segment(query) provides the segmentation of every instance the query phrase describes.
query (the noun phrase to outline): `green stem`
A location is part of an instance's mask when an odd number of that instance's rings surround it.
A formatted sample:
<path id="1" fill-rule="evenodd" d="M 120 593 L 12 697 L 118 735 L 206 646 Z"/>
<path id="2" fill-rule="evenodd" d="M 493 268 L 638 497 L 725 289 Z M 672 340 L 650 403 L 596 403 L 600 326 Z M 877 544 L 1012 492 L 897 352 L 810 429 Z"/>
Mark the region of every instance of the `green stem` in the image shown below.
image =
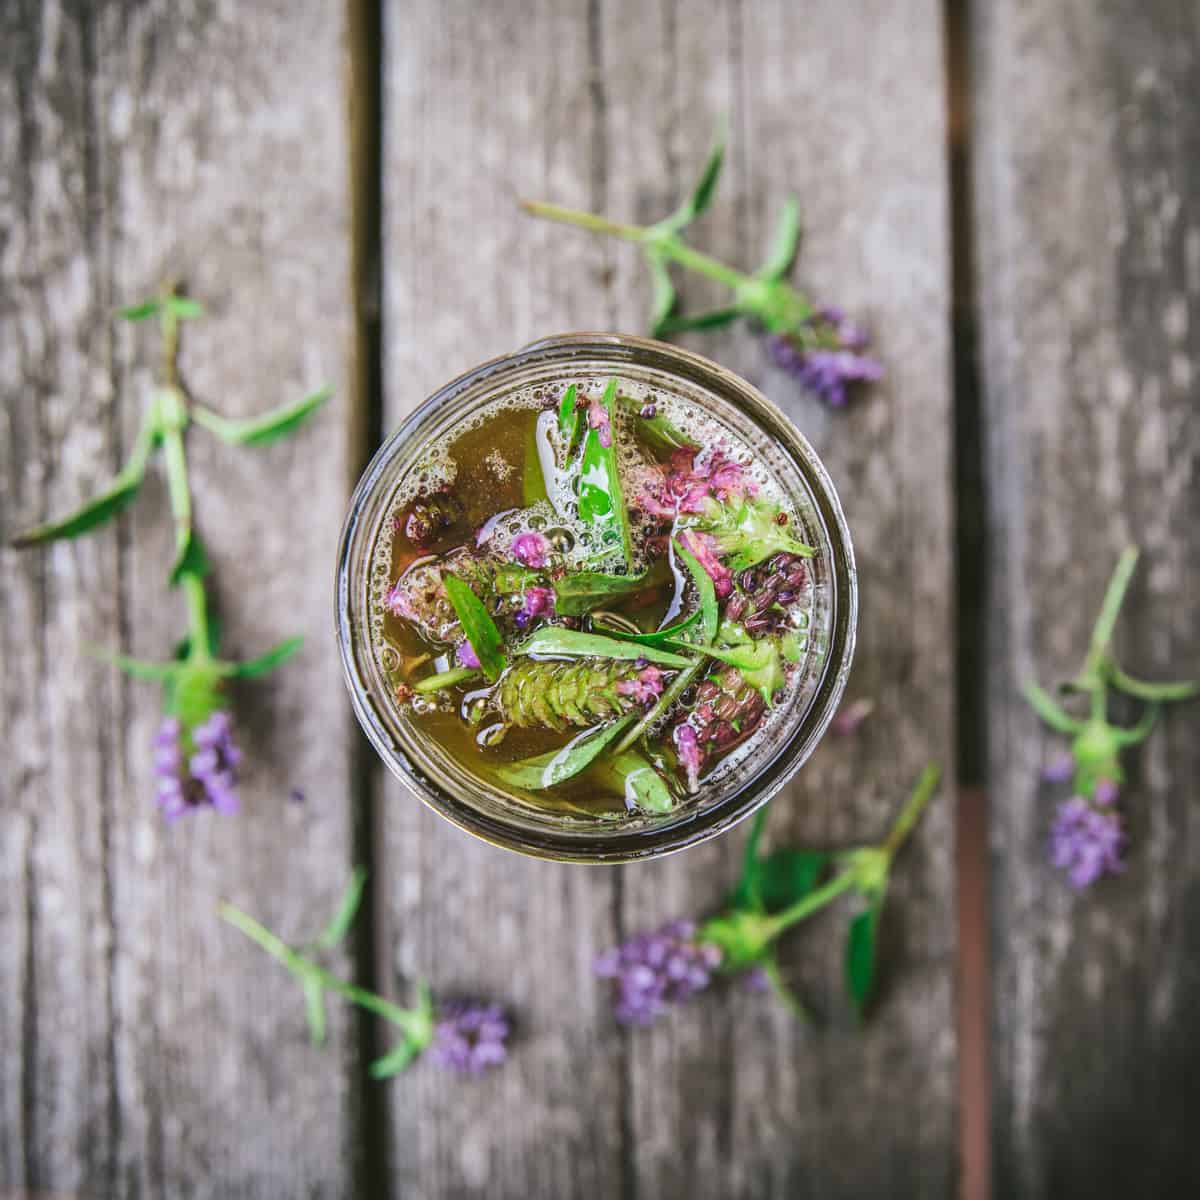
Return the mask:
<path id="1" fill-rule="evenodd" d="M 883 846 L 884 850 L 890 858 L 894 856 L 906 839 L 930 800 L 940 780 L 940 768 L 936 763 L 930 763 L 925 767 L 908 801 L 895 822 Z"/>
<path id="2" fill-rule="evenodd" d="M 858 873 L 852 869 L 845 869 L 820 888 L 807 894 L 792 905 L 764 922 L 764 943 L 770 943 L 788 928 L 809 916 L 855 885 Z"/>
<path id="3" fill-rule="evenodd" d="M 218 905 L 219 915 L 249 938 L 283 965 L 300 980 L 314 979 L 328 990 L 336 993 L 353 1003 L 395 1024 L 409 1033 L 422 1034 L 427 1021 L 420 1012 L 407 1010 L 395 1005 L 374 993 L 342 980 L 303 955 L 299 954 L 280 938 L 251 917 L 227 902 L 221 901 Z"/>
<path id="4" fill-rule="evenodd" d="M 1153 683 L 1137 679 L 1127 674 L 1110 660 L 1106 667 L 1109 678 L 1114 686 L 1128 695 L 1151 702 L 1166 701 L 1183 701 L 1194 697 L 1200 693 L 1200 684 L 1194 681 L 1184 681 L 1169 683 Z"/>
<path id="5" fill-rule="evenodd" d="M 1093 630 L 1088 658 L 1088 667 L 1096 671 L 1107 654 L 1117 619 L 1127 590 L 1138 560 L 1139 552 L 1136 547 L 1131 546 L 1123 550 L 1111 576 L 1098 617 Z"/>
<path id="6" fill-rule="evenodd" d="M 521 200 L 520 207 L 533 216 L 579 227 L 593 232 L 615 236 L 631 241 L 640 242 L 647 240 L 647 230 L 640 226 L 617 223 L 598 215 L 553 204 L 535 201 Z"/>
<path id="7" fill-rule="evenodd" d="M 655 248 L 664 257 L 671 259 L 680 265 L 725 285 L 737 292 L 747 285 L 754 282 L 749 277 L 722 263 L 718 260 L 693 248 L 680 240 L 677 236 L 672 235 L 654 241 Z"/>
<path id="8" fill-rule="evenodd" d="M 626 734 L 611 752 L 616 756 L 631 748 L 643 734 L 675 701 L 687 687 L 695 676 L 709 661 L 705 656 L 682 671 L 663 693 L 655 704 Z"/>
<path id="9" fill-rule="evenodd" d="M 206 591 L 201 577 L 190 573 L 184 573 L 180 580 L 184 593 L 187 606 L 190 643 L 190 658 L 203 662 L 211 661 L 211 653 Z"/>

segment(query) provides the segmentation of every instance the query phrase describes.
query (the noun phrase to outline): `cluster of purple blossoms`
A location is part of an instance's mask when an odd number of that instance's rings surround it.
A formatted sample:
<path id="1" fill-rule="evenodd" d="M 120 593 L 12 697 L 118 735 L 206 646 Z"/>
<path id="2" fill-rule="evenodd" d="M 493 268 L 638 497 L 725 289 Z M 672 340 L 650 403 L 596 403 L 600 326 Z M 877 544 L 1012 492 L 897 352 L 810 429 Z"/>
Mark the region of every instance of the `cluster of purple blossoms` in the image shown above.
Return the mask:
<path id="1" fill-rule="evenodd" d="M 550 543 L 544 535 L 536 532 L 523 532 L 513 539 L 511 550 L 514 559 L 528 568 L 539 569 L 546 567 L 550 550 Z"/>
<path id="2" fill-rule="evenodd" d="M 621 1024 L 648 1025 L 669 1005 L 685 1001 L 708 986 L 721 960 L 721 950 L 712 944 L 698 944 L 694 939 L 696 929 L 693 921 L 679 920 L 668 923 L 656 931 L 637 934 L 621 945 L 598 956 L 594 965 L 596 976 L 614 981 L 614 1014 Z"/>
<path id="3" fill-rule="evenodd" d="M 1066 871 L 1073 886 L 1079 889 L 1086 888 L 1106 873 L 1117 873 L 1122 870 L 1121 852 L 1126 840 L 1118 812 L 1112 805 L 1116 797 L 1116 786 L 1109 781 L 1102 781 L 1095 791 L 1095 802 L 1091 803 L 1081 796 L 1072 796 L 1060 804 L 1050 835 L 1050 858 L 1055 867 Z"/>
<path id="4" fill-rule="evenodd" d="M 515 616 L 515 623 L 518 629 L 524 630 L 534 618 L 541 616 L 554 614 L 554 594 L 551 588 L 541 586 L 527 587 L 522 596 L 522 606 Z"/>
<path id="5" fill-rule="evenodd" d="M 699 451 L 684 447 L 673 451 L 667 464 L 646 469 L 638 480 L 639 486 L 633 501 L 634 506 L 655 517 L 672 520 L 680 513 L 698 514 L 704 511 L 711 496 L 722 502 L 757 494 L 757 484 L 746 476 L 744 465 L 728 455 L 723 447 L 719 445 L 710 449 Z"/>
<path id="6" fill-rule="evenodd" d="M 232 721 L 228 712 L 219 711 L 193 730 L 191 737 L 194 750 L 184 767 L 183 724 L 174 716 L 164 719 L 154 739 L 154 765 L 157 782 L 157 800 L 167 820 L 173 821 L 190 809 L 208 806 L 225 813 L 236 812 L 239 806 L 237 790 L 237 771 L 242 755 L 234 740 Z"/>
<path id="7" fill-rule="evenodd" d="M 829 307 L 816 311 L 804 324 L 804 328 L 799 335 L 773 334 L 767 338 L 768 348 L 776 364 L 798 379 L 801 384 L 832 407 L 842 407 L 846 402 L 848 384 L 875 381 L 883 376 L 882 364 L 864 352 L 869 342 L 866 332 L 847 319 L 841 309 Z"/>
<path id="8" fill-rule="evenodd" d="M 617 682 L 616 689 L 618 694 L 632 697 L 638 704 L 650 704 L 657 700 L 663 691 L 663 672 L 655 666 L 645 666 L 634 678 Z"/>
<path id="9" fill-rule="evenodd" d="M 430 1053 L 439 1065 L 465 1074 L 479 1074 L 485 1069 L 503 1064 L 507 1057 L 507 1039 L 510 1033 L 510 1022 L 499 1005 L 461 1002 L 440 1006 Z"/>

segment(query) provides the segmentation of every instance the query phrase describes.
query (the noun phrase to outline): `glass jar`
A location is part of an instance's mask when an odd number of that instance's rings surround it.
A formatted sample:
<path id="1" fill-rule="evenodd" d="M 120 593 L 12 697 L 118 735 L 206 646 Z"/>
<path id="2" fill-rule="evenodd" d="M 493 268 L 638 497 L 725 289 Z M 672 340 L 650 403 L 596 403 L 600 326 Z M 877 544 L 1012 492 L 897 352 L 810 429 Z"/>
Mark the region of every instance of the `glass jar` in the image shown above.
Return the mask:
<path id="1" fill-rule="evenodd" d="M 487 362 L 447 384 L 422 404 L 381 446 L 354 491 L 338 554 L 336 607 L 338 643 L 356 715 L 384 762 L 421 800 L 459 827 L 491 843 L 544 858 L 593 863 L 624 862 L 659 856 L 694 844 L 725 831 L 767 802 L 809 758 L 836 712 L 851 664 L 857 619 L 857 585 L 852 546 L 842 509 L 828 474 L 811 447 L 783 413 L 744 380 L 703 357 L 671 345 L 627 335 L 568 334 L 539 341 L 514 354 Z M 817 551 L 809 564 L 813 590 L 807 655 L 801 665 L 799 683 L 787 691 L 786 711 L 776 714 L 753 739 L 754 748 L 729 771 L 717 771 L 696 797 L 669 815 L 633 814 L 616 822 L 522 804 L 457 763 L 399 709 L 391 698 L 372 630 L 371 607 L 387 582 L 383 562 L 372 568 L 373 552 L 402 481 L 430 446 L 445 438 L 462 419 L 506 393 L 559 382 L 565 377 L 614 377 L 666 391 L 698 405 L 741 438 L 784 484 L 802 527 L 795 533 Z"/>

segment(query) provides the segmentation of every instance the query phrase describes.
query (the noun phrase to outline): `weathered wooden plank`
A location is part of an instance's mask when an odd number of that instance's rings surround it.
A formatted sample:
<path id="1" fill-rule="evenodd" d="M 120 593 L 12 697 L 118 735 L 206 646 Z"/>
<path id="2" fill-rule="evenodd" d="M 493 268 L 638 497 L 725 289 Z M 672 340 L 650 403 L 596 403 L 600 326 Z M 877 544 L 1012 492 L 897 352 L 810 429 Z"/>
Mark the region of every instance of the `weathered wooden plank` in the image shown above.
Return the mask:
<path id="1" fill-rule="evenodd" d="M 991 519 L 991 781 L 994 855 L 996 1192 L 1032 1198 L 1168 1193 L 1196 1188 L 1200 1167 L 1194 1124 L 1199 1095 L 1194 1017 L 1200 994 L 1200 848 L 1194 794 L 1200 759 L 1195 706 L 1175 708 L 1133 762 L 1126 798 L 1131 841 L 1125 874 L 1077 897 L 1044 860 L 1055 792 L 1038 784 L 1038 767 L 1056 747 L 1018 696 L 1018 685 L 1034 674 L 1049 680 L 1076 671 L 1109 571 L 1125 543 L 1139 543 L 1145 554 L 1122 618 L 1118 649 L 1139 673 L 1164 677 L 1200 671 L 1195 601 L 1200 580 L 1200 415 L 1195 402 L 1195 364 L 1200 348 L 1200 129 L 1195 106 L 1200 74 L 1200 11 L 1188 4 L 1001 3 L 973 6 L 976 230 Z"/>
<path id="2" fill-rule="evenodd" d="M 854 692 L 876 697 L 879 712 L 853 743 L 829 743 L 774 803 L 768 835 L 774 844 L 835 844 L 878 837 L 925 760 L 953 761 L 947 312 L 949 289 L 940 25 L 937 4 L 709 5 L 660 6 L 649 19 L 633 4 L 604 5 L 604 74 L 609 83 L 609 212 L 647 216 L 665 211 L 694 176 L 719 115 L 729 115 L 731 154 L 713 212 L 696 231 L 696 242 L 749 268 L 763 257 L 779 208 L 789 191 L 800 199 L 807 236 L 797 277 L 821 299 L 862 315 L 876 333 L 889 378 L 846 413 L 830 414 L 769 365 L 760 339 L 746 331 L 690 343 L 743 373 L 790 413 L 824 458 L 842 494 L 858 552 L 863 606 Z M 954 1089 L 952 799 L 947 787 L 898 873 L 886 937 L 889 983 L 868 1029 L 858 1033 L 847 1020 L 841 969 L 846 910 L 796 937 L 796 974 L 828 1027 L 817 1033 L 797 1025 L 774 1001 L 733 988 L 631 1038 L 634 1171 L 640 1194 L 706 1196 L 950 1195 L 954 1179 Z M 623 915 L 627 929 L 706 911 L 736 876 L 744 835 L 737 833 L 685 855 L 625 871 Z M 623 253 L 618 327 L 640 329 L 647 289 L 634 255 Z M 682 294 L 693 309 L 721 297 L 688 278 Z M 663 64 L 663 82 L 639 85 L 646 61 Z"/>
<path id="3" fill-rule="evenodd" d="M 866 608 L 858 688 L 879 697 L 881 716 L 857 745 L 826 749 L 777 808 L 772 837 L 829 842 L 876 836 L 927 757 L 950 761 L 952 727 L 948 465 L 947 270 L 939 11 L 935 4 L 793 13 L 783 6 L 594 4 L 575 8 L 492 5 L 467 15 L 423 5 L 388 10 L 387 336 L 391 423 L 454 370 L 548 332 L 570 327 L 642 330 L 649 289 L 631 250 L 507 216 L 505 202 L 523 192 L 645 218 L 665 210 L 702 158 L 718 114 L 731 113 L 735 150 L 716 214 L 697 229 L 707 246 L 748 263 L 759 251 L 786 190 L 799 190 L 813 237 L 803 274 L 822 295 L 864 312 L 879 332 L 891 380 L 857 410 L 833 419 L 767 368 L 761 346 L 741 333 L 694 343 L 766 385 L 819 446 L 841 484 L 860 547 Z M 504 1072 L 469 1092 L 422 1070 L 395 1091 L 399 1179 L 429 1195 L 480 1195 L 499 1178 L 508 1194 L 782 1195 L 949 1194 L 953 1176 L 950 800 L 945 794 L 899 874 L 888 935 L 893 979 L 872 1027 L 861 1036 L 839 1021 L 821 1037 L 799 1030 L 761 998 L 709 997 L 656 1030 L 618 1038 L 587 966 L 595 949 L 613 939 L 612 874 L 526 863 L 470 843 L 395 792 L 388 813 L 393 935 L 404 968 L 500 994 L 519 1008 L 530 1037 Z M 711 905 L 734 873 L 740 835 L 663 863 L 619 870 L 621 927 L 631 929 Z M 832 928 L 806 936 L 814 992 L 840 977 L 840 942 Z M 684 294 L 699 305 L 710 293 L 690 282 Z"/>
<path id="4" fill-rule="evenodd" d="M 353 1027 L 336 1010 L 326 1050 L 308 1048 L 295 985 L 215 916 L 222 894 L 296 937 L 321 926 L 349 870 L 346 721 L 329 634 L 329 575 L 347 475 L 344 411 L 330 409 L 291 442 L 259 451 L 230 452 L 191 434 L 198 520 L 211 552 L 229 652 L 249 656 L 291 631 L 310 637 L 302 659 L 242 693 L 235 706 L 249 758 L 242 816 L 199 815 L 166 829 L 154 807 L 149 757 L 158 697 L 86 655 L 87 645 L 122 646 L 148 658 L 167 653 L 183 627 L 182 603 L 165 592 L 170 533 L 161 478 L 151 478 L 131 518 L 76 543 L 3 558 L 4 821 L 0 929 L 5 985 L 0 1003 L 0 1188 L 106 1195 L 343 1195 L 353 1188 Z M 161 2 L 144 5 L 5 5 L 3 20 L 0 341 L 4 531 L 74 504 L 112 473 L 129 445 L 157 353 L 150 329 L 112 331 L 115 306 L 154 291 L 165 273 L 182 274 L 213 315 L 186 335 L 182 367 L 194 391 L 224 413 L 243 415 L 340 376 L 349 312 L 346 175 L 340 10 L 320 3 L 188 8 Z M 307 792 L 306 804 L 288 804 L 291 786 Z"/>
<path id="5" fill-rule="evenodd" d="M 386 9 L 385 277 L 386 427 L 393 426 L 434 388 L 473 364 L 552 332 L 606 322 L 591 305 L 611 258 L 609 249 L 580 237 L 561 246 L 552 231 L 518 214 L 516 197 L 561 194 L 581 183 L 602 203 L 604 144 L 593 70 L 595 43 L 585 4 L 536 3 L 463 6 L 419 2 Z M 619 1195 L 622 1189 L 621 1044 L 590 976 L 592 957 L 615 936 L 613 872 L 535 862 L 485 846 L 452 828 L 389 779 L 384 817 L 392 957 L 404 979 L 425 973 L 442 994 L 482 994 L 506 1002 L 519 1018 L 519 1039 L 510 1064 L 488 1077 L 464 1082 L 425 1062 L 392 1085 L 394 1178 L 398 1194 L 462 1198 L 478 1196 L 583 1197 Z"/>

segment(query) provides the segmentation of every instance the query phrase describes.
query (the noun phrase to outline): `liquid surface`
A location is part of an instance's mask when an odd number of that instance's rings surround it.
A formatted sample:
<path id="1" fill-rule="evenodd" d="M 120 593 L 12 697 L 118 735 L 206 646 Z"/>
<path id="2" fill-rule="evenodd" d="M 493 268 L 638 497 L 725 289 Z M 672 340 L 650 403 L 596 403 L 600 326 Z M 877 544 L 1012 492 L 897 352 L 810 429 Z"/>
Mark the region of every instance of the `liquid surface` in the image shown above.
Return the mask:
<path id="1" fill-rule="evenodd" d="M 696 403 L 613 379 L 581 377 L 498 400 L 427 451 L 402 481 L 373 560 L 372 637 L 396 705 L 463 767 L 521 802 L 612 819 L 627 813 L 663 813 L 694 802 L 717 771 L 750 751 L 781 710 L 806 661 L 812 592 L 808 548 L 799 541 L 796 516 L 776 478 L 731 431 Z"/>

